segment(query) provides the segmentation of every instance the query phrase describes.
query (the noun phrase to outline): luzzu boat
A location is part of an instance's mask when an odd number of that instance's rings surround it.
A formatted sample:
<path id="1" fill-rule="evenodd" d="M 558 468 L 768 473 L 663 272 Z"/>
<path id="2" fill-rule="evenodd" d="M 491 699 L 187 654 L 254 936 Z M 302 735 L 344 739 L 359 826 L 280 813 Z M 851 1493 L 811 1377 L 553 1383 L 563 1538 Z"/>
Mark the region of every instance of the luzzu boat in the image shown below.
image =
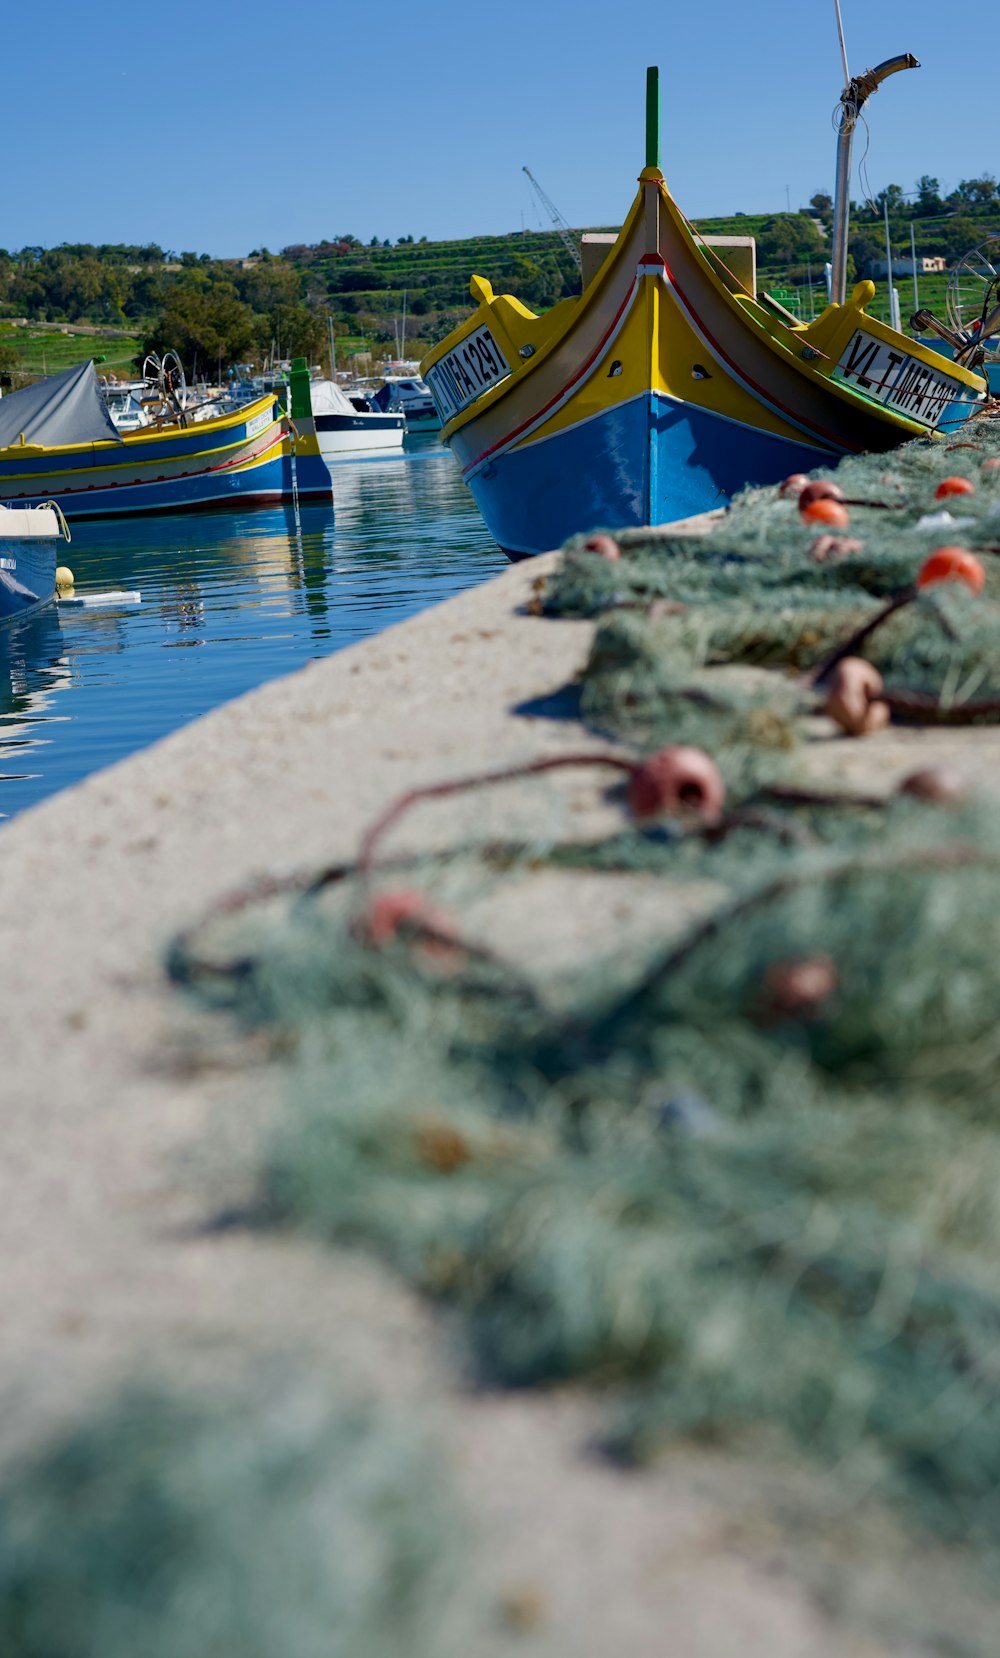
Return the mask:
<path id="1" fill-rule="evenodd" d="M 171 418 L 122 433 L 115 428 L 99 390 L 92 363 L 87 363 L 0 399 L 0 501 L 28 507 L 55 498 L 69 519 L 220 505 L 271 503 L 298 496 L 330 499 L 332 486 L 329 473 L 319 453 L 314 430 L 294 430 L 271 393 L 232 411 L 190 420 L 179 407 Z"/>
<path id="2" fill-rule="evenodd" d="M 947 423 L 950 431 L 987 395 L 985 379 L 867 315 L 875 284 L 860 281 L 844 305 L 832 304 L 809 326 L 756 294 L 753 239 L 700 237 L 674 203 L 658 165 L 658 91 L 653 70 L 647 112 L 647 160 L 634 204 L 617 238 L 584 238 L 584 291 L 540 316 L 475 275 L 469 284 L 478 309 L 427 356 L 420 367 L 442 418 L 442 438 L 454 451 L 491 534 L 515 558 L 557 546 L 575 532 L 670 522 L 722 505 L 746 484 L 767 484 L 859 452 L 887 450 Z"/>

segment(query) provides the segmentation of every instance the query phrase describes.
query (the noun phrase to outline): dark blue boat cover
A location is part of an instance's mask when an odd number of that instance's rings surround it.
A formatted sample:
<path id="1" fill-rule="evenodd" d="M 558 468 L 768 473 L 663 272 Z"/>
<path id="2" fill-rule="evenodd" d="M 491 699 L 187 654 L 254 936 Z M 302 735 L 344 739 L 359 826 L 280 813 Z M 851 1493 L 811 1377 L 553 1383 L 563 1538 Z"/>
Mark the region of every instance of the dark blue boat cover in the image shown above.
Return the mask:
<path id="1" fill-rule="evenodd" d="M 111 439 L 121 443 L 121 437 L 112 422 L 99 386 L 93 362 L 88 361 L 0 398 L 0 449 L 18 443 L 22 434 L 26 443 L 57 446 Z"/>

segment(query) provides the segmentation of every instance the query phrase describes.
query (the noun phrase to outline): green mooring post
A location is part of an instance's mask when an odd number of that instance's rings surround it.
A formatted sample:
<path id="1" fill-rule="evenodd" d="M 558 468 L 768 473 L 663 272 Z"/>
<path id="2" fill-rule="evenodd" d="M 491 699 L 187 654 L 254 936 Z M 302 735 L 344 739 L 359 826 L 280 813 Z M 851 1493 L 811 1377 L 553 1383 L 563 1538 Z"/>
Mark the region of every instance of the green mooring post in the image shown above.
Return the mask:
<path id="1" fill-rule="evenodd" d="M 289 412 L 292 418 L 308 418 L 312 413 L 309 368 L 305 358 L 292 358 L 289 375 L 290 395 L 290 405 Z"/>
<path id="2" fill-rule="evenodd" d="M 660 105 L 659 72 L 658 67 L 647 67 L 646 80 L 646 147 L 645 166 L 659 168 L 660 164 Z"/>

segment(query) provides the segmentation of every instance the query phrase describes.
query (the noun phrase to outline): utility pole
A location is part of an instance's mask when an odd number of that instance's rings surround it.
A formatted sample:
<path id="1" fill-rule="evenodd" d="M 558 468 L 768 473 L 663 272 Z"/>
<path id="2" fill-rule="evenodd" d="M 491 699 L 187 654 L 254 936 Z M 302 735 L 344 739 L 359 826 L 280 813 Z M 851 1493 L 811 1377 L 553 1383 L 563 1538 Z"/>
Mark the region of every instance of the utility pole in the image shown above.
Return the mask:
<path id="1" fill-rule="evenodd" d="M 915 249 L 914 221 L 911 217 L 910 226 L 911 254 L 912 262 L 912 271 L 914 294 L 914 312 L 920 310 L 919 301 L 917 267 L 917 259 Z"/>

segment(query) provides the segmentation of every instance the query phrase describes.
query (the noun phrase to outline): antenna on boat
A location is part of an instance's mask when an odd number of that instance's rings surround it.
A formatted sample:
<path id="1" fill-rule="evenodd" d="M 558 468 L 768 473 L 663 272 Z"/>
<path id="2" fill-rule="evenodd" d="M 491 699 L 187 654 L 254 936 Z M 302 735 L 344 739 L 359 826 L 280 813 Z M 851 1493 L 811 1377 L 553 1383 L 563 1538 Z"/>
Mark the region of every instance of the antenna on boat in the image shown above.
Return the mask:
<path id="1" fill-rule="evenodd" d="M 854 131 L 861 111 L 869 96 L 878 90 L 884 80 L 900 70 L 920 68 L 919 61 L 909 52 L 889 59 L 857 76 L 848 78 L 840 97 L 840 107 L 834 114 L 838 135 L 836 182 L 831 263 L 831 301 L 842 305 L 846 297 L 846 276 L 850 205 L 851 159 Z M 840 33 L 846 74 L 846 53 Z M 837 0 L 838 24 L 840 20 L 839 0 Z"/>
<path id="2" fill-rule="evenodd" d="M 661 110 L 658 66 L 650 66 L 646 72 L 646 129 L 645 168 L 660 168 L 660 122 Z"/>

